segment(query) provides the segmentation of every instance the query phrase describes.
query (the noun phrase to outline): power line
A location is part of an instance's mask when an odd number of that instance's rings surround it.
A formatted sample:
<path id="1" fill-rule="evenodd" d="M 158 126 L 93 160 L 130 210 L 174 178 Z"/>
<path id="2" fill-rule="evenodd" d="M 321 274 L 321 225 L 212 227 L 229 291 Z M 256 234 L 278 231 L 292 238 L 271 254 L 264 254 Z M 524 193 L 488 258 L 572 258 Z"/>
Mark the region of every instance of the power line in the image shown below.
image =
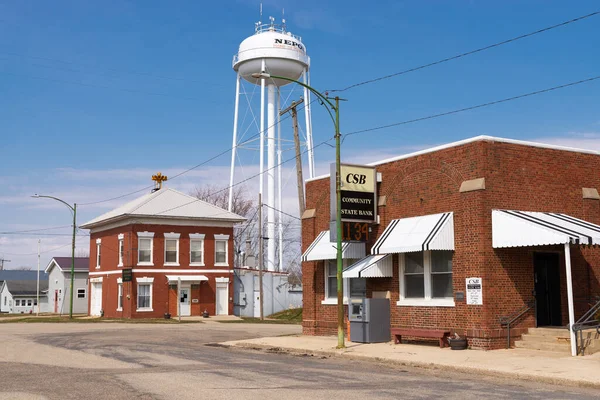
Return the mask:
<path id="1" fill-rule="evenodd" d="M 596 11 L 570 20 L 525 34 L 470 51 L 446 58 L 440 60 L 402 71 L 356 83 L 341 89 L 330 90 L 329 92 L 341 92 L 349 90 L 353 88 L 373 83 L 419 70 L 468 56 L 513 42 L 545 32 L 573 23 L 598 15 L 600 11 Z"/>
<path id="2" fill-rule="evenodd" d="M 212 161 L 228 153 L 234 149 L 232 147 L 206 160 L 175 175 L 170 178 L 171 181 L 200 167 L 207 164 Z M 94 205 L 106 202 L 123 198 L 138 193 L 149 190 L 155 186 L 151 185 L 138 190 L 131 192 L 118 196 L 98 201 L 78 204 L 80 206 Z M 291 116 L 285 116 L 287 117 L 281 118 L 270 126 L 264 129 L 265 131 L 272 127 L 276 126 L 290 117 Z M 246 139 L 246 143 L 247 142 L 261 135 L 258 133 Z M 318 100 L 315 98 L 308 104 L 311 104 Z M 307 106 L 305 105 L 299 109 L 302 110 Z"/>
<path id="3" fill-rule="evenodd" d="M 285 215 L 297 220 L 301 220 L 302 219 L 298 217 L 287 213 L 274 207 L 270 206 L 267 204 L 263 203 L 264 206 L 268 208 L 272 209 L 278 212 L 280 212 Z"/>
<path id="4" fill-rule="evenodd" d="M 61 229 L 65 228 L 72 227 L 72 225 L 67 225 L 63 226 L 53 227 L 34 229 L 26 230 L 15 231 L 12 231 L 0 232 L 0 234 L 18 234 L 23 233 L 38 232 L 50 230 Z"/>
<path id="5" fill-rule="evenodd" d="M 345 137 L 361 133 L 369 132 L 412 123 L 450 115 L 498 104 L 515 100 L 540 94 L 549 92 L 568 87 L 590 82 L 595 80 L 600 79 L 600 75 L 594 77 L 581 80 L 549 88 L 523 94 L 503 99 L 468 107 L 446 112 L 418 118 L 395 123 L 360 130 L 347 133 Z"/>

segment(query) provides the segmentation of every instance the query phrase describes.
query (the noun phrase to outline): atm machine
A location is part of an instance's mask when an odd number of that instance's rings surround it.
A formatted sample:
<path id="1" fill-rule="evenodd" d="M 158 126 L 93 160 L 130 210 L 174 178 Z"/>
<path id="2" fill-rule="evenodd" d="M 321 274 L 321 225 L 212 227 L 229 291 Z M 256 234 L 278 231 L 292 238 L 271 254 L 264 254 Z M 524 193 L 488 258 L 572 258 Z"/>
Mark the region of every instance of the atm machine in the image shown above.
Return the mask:
<path id="1" fill-rule="evenodd" d="M 390 341 L 391 336 L 390 331 L 390 306 L 389 299 L 385 298 L 359 298 L 350 300 L 349 306 L 350 336 L 350 342 L 370 343 L 385 342 Z"/>

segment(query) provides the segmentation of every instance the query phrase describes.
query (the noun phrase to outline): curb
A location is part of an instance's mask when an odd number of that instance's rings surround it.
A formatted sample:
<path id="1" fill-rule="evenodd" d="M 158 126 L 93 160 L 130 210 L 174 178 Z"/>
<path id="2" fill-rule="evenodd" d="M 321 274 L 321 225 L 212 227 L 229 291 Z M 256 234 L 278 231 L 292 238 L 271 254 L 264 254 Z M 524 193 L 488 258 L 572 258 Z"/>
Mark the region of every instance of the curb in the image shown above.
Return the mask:
<path id="1" fill-rule="evenodd" d="M 455 372 L 466 373 L 474 373 L 494 377 L 500 377 L 532 382 L 536 382 L 585 388 L 600 388 L 600 383 L 586 381 L 582 380 L 559 378 L 535 375 L 517 372 L 514 373 L 502 371 L 497 371 L 465 366 L 452 366 L 442 365 L 430 362 L 410 361 L 404 361 L 364 355 L 354 354 L 344 350 L 311 350 L 250 343 L 233 343 L 223 342 L 218 345 L 227 348 L 236 348 L 248 350 L 256 350 L 265 352 L 282 353 L 296 355 L 307 355 L 331 357 L 341 357 L 364 361 L 370 361 L 431 370 L 446 370 L 450 368 Z"/>

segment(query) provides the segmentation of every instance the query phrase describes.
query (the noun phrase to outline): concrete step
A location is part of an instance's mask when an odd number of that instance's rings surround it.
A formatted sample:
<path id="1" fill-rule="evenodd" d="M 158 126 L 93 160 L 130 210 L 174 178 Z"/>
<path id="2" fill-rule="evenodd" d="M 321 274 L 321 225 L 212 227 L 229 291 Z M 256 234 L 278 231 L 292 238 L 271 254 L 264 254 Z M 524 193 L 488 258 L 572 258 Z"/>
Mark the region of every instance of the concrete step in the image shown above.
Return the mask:
<path id="1" fill-rule="evenodd" d="M 527 342 L 551 343 L 570 343 L 570 337 L 561 337 L 541 335 L 529 334 L 524 334 L 521 336 L 521 340 Z"/>
<path id="2" fill-rule="evenodd" d="M 569 331 L 564 328 L 529 328 L 528 333 L 529 335 L 536 336 L 550 337 L 559 338 L 569 338 Z"/>
<path id="3" fill-rule="evenodd" d="M 566 342 L 564 343 L 556 343 L 521 341 L 515 341 L 515 347 L 518 348 L 547 351 L 558 352 L 568 354 L 570 353 L 570 344 Z"/>

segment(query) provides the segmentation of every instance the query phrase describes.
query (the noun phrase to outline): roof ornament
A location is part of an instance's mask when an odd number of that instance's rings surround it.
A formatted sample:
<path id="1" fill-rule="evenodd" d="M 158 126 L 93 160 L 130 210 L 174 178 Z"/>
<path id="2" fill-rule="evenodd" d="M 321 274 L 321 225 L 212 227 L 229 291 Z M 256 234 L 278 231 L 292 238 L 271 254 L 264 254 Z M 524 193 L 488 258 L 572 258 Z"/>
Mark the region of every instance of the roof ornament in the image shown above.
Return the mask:
<path id="1" fill-rule="evenodd" d="M 156 173 L 158 174 L 152 175 L 152 179 L 155 183 L 155 188 L 151 191 L 154 192 L 160 190 L 162 187 L 162 182 L 167 181 L 168 179 L 168 177 L 160 172 Z"/>

